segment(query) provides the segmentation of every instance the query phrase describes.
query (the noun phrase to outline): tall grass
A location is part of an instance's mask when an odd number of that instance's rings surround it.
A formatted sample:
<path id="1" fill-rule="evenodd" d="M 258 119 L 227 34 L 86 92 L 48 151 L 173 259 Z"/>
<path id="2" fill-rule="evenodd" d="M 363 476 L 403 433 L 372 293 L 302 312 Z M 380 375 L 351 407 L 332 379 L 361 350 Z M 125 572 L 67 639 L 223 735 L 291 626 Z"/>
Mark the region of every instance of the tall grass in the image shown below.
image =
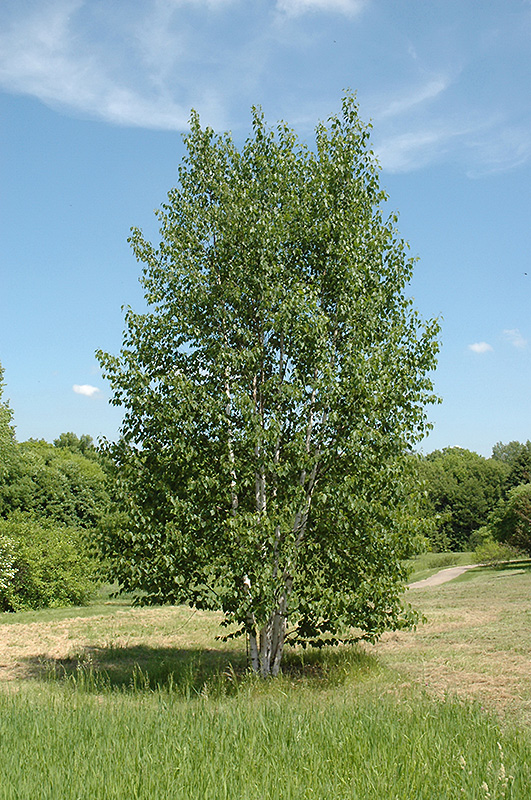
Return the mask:
<path id="1" fill-rule="evenodd" d="M 531 783 L 531 737 L 518 731 L 502 730 L 496 718 L 486 715 L 479 707 L 452 700 L 436 701 L 419 692 L 397 688 L 384 679 L 381 695 L 371 679 L 370 665 L 356 658 L 344 671 L 366 673 L 366 682 L 332 680 L 341 674 L 339 660 L 331 669 L 332 682 L 321 678 L 320 691 L 304 678 L 289 674 L 278 681 L 264 683 L 249 676 L 240 679 L 228 673 L 196 690 L 194 681 L 181 683 L 179 692 L 170 684 L 152 690 L 145 675 L 137 672 L 128 688 L 114 689 L 88 669 L 27 692 L 0 693 L 0 797 L 49 800 L 145 799 L 257 800 L 266 797 L 297 800 L 305 798 L 419 800 L 511 798 L 527 800 Z"/>
<path id="2" fill-rule="evenodd" d="M 113 605 L 94 606 L 93 613 L 72 609 L 67 620 L 61 610 L 17 614 L 5 620 L 3 661 L 17 660 L 24 669 L 11 671 L 13 681 L 0 687 L 0 800 L 96 800 L 119 799 L 254 800 L 259 798 L 339 800 L 498 800 L 528 800 L 531 795 L 531 731 L 523 722 L 529 689 L 523 670 L 529 651 L 529 605 L 531 573 L 524 564 L 510 570 L 476 569 L 475 575 L 433 591 L 412 589 L 409 598 L 423 609 L 430 620 L 415 633 L 400 633 L 370 651 L 352 646 L 315 651 L 289 650 L 280 679 L 265 682 L 247 673 L 242 643 L 216 643 L 217 616 L 178 608 L 131 610 Z M 449 685 L 461 690 L 461 697 L 472 695 L 467 676 L 475 683 L 481 679 L 499 693 L 521 698 L 518 728 L 481 708 L 480 704 L 452 698 L 434 699 Z"/>

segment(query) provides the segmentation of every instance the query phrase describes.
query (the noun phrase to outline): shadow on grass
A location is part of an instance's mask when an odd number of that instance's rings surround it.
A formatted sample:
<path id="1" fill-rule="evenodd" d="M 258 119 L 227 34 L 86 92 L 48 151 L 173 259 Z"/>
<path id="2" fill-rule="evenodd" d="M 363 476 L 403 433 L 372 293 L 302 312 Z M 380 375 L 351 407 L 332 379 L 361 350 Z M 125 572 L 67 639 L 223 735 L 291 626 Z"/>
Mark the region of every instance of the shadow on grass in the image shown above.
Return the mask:
<path id="1" fill-rule="evenodd" d="M 158 691 L 170 691 L 184 697 L 203 695 L 235 695 L 244 681 L 257 677 L 251 675 L 245 652 L 230 652 L 220 649 L 179 649 L 138 645 L 121 648 L 105 648 L 87 647 L 77 658 L 57 659 L 32 658 L 27 660 L 29 679 L 42 680 L 70 686 L 74 689 L 97 694 L 108 691 L 117 691 L 134 694 Z M 315 689 L 341 685 L 350 677 L 363 682 L 381 669 L 377 658 L 355 646 L 336 646 L 317 650 L 304 650 L 300 648 L 286 648 L 281 675 L 293 686 L 306 684 Z"/>
<path id="2" fill-rule="evenodd" d="M 531 572 L 531 559 L 524 559 L 522 560 L 516 560 L 509 562 L 503 562 L 496 564 L 489 564 L 479 565 L 464 573 L 454 580 L 455 582 L 459 581 L 461 583 L 473 580 L 480 576 L 492 576 L 493 574 L 497 577 L 505 577 L 511 575 Z"/>
<path id="3" fill-rule="evenodd" d="M 110 648 L 86 647 L 79 656 L 72 658 L 45 659 L 33 658 L 27 662 L 29 677 L 70 684 L 78 688 L 96 692 L 106 690 L 137 691 L 172 690 L 184 695 L 199 693 L 207 686 L 216 682 L 235 681 L 246 672 L 247 667 L 245 653 L 229 653 L 225 650 L 183 649 L 138 645 L 126 647 Z"/>

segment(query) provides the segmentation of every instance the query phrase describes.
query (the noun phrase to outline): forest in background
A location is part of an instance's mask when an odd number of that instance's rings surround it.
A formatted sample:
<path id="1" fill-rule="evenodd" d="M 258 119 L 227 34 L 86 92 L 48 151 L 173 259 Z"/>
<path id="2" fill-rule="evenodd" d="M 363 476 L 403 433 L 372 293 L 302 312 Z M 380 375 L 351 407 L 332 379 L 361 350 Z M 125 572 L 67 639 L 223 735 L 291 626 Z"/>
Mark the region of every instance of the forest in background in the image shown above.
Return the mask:
<path id="1" fill-rule="evenodd" d="M 121 523 L 113 511 L 112 494 L 113 477 L 111 466 L 89 436 L 63 432 L 52 444 L 40 439 L 17 443 L 10 406 L 2 399 L 2 371 L 0 366 L 0 612 L 50 606 L 79 605 L 90 599 L 99 583 L 111 579 L 99 553 L 98 542 L 102 530 Z M 410 454 L 418 468 L 418 512 L 422 534 L 417 543 L 419 552 L 429 550 L 437 552 L 475 550 L 478 561 L 501 561 L 523 553 L 531 554 L 531 442 L 514 442 L 495 444 L 490 459 L 463 448 L 450 447 L 424 455 Z"/>

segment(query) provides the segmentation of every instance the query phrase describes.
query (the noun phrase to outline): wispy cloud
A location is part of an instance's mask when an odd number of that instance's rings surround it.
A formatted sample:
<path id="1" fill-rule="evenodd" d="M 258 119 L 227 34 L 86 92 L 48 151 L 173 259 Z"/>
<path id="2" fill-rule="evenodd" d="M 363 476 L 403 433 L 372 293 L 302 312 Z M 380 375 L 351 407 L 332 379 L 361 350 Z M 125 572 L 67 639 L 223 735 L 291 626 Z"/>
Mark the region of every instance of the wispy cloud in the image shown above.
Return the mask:
<path id="1" fill-rule="evenodd" d="M 527 345 L 527 341 L 522 335 L 518 329 L 507 329 L 503 331 L 504 337 L 511 345 L 518 349 L 524 349 Z"/>
<path id="2" fill-rule="evenodd" d="M 368 3 L 368 0 L 277 0 L 277 6 L 278 10 L 287 15 L 292 17 L 311 12 L 319 11 L 324 12 L 337 12 L 352 17 L 360 13 Z"/>
<path id="3" fill-rule="evenodd" d="M 495 117 L 482 119 L 469 117 L 447 119 L 428 116 L 417 118 L 413 127 L 407 116 L 402 124 L 385 125 L 386 120 L 382 118 L 383 124 L 377 127 L 380 135 L 375 142 L 374 149 L 383 168 L 391 172 L 406 172 L 418 169 L 430 164 L 450 159 L 465 164 L 468 177 L 473 178 L 513 169 L 531 160 L 531 129 L 514 129 L 503 120 Z M 406 130 L 399 129 L 406 126 Z"/>
<path id="4" fill-rule="evenodd" d="M 190 106 L 188 87 L 182 89 L 183 103 L 175 96 L 175 70 L 183 67 L 183 57 L 189 56 L 184 39 L 163 24 L 170 21 L 172 8 L 160 2 L 150 9 L 146 18 L 133 21 L 125 14 L 116 13 L 102 18 L 91 19 L 91 8 L 82 0 L 57 0 L 52 4 L 33 5 L 33 9 L 5 26 L 0 33 L 0 85 L 12 92 L 33 95 L 48 105 L 62 107 L 102 118 L 112 123 L 162 129 L 181 130 L 187 126 Z M 228 5 L 229 0 L 184 0 L 189 4 L 200 6 Z M 91 26 L 100 26 L 102 32 L 94 43 L 91 36 Z M 212 103 L 204 96 L 203 115 L 208 116 Z"/>
<path id="5" fill-rule="evenodd" d="M 468 345 L 469 350 L 477 354 L 482 354 L 493 351 L 493 349 L 491 345 L 483 341 Z"/>
<path id="6" fill-rule="evenodd" d="M 381 101 L 380 106 L 376 111 L 374 115 L 375 119 L 379 120 L 399 115 L 408 112 L 422 104 L 434 99 L 447 89 L 450 84 L 450 79 L 446 76 L 441 76 L 430 80 L 422 85 L 407 91 L 401 96 L 390 100 Z"/>
<path id="7" fill-rule="evenodd" d="M 75 393 L 78 394 L 89 397 L 93 397 L 101 391 L 98 388 L 91 385 L 86 384 L 84 385 L 80 385 L 74 384 L 72 388 Z"/>
<path id="8" fill-rule="evenodd" d="M 460 163 L 471 178 L 511 169 L 531 160 L 531 128 L 525 91 L 520 90 L 519 103 L 485 102 L 485 93 L 472 91 L 470 62 L 474 57 L 448 46 L 430 24 L 416 32 L 414 45 L 394 34 L 392 22 L 362 11 L 378 4 L 370 0 L 278 0 L 256 3 L 245 0 L 133 0 L 124 4 L 76 0 L 16 0 L 0 3 L 0 89 L 35 97 L 50 106 L 117 124 L 167 130 L 186 130 L 191 107 L 198 108 L 204 121 L 217 128 L 239 127 L 243 118 L 242 110 L 257 102 L 274 106 L 282 117 L 287 107 L 291 123 L 311 115 L 311 128 L 323 109 L 326 117 L 335 107 L 330 105 L 331 91 L 336 92 L 340 75 L 360 80 L 359 91 L 368 101 L 361 114 L 376 121 L 373 145 L 385 170 L 403 172 L 442 162 Z M 372 46 L 372 38 L 379 35 L 376 24 L 381 26 L 381 49 Z M 327 42 L 318 41 L 326 20 Z M 316 62 L 317 46 L 323 58 Z M 378 63 L 378 70 L 373 70 L 373 57 Z"/>
<path id="9" fill-rule="evenodd" d="M 455 140 L 463 136 L 465 131 L 450 125 L 433 123 L 432 125 L 401 133 L 392 133 L 375 143 L 374 150 L 382 167 L 392 172 L 405 172 L 420 168 L 442 158 L 447 151 L 453 144 Z"/>
<path id="10" fill-rule="evenodd" d="M 467 148 L 473 160 L 473 164 L 468 170 L 469 177 L 477 178 L 487 175 L 514 169 L 528 162 L 531 157 L 531 130 L 529 126 L 522 127 L 509 123 L 506 119 L 493 120 L 487 129 L 481 128 L 468 139 Z"/>

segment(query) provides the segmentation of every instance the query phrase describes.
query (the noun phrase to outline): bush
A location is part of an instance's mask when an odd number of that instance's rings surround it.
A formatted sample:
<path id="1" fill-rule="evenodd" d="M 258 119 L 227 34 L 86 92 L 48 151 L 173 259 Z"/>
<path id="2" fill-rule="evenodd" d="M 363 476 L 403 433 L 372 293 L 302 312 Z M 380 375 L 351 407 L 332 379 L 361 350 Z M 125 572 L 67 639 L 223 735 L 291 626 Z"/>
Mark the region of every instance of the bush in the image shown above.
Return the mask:
<path id="1" fill-rule="evenodd" d="M 448 552 L 436 552 L 429 555 L 426 561 L 427 568 L 432 569 L 441 569 L 455 565 L 459 559 L 459 554 Z"/>
<path id="2" fill-rule="evenodd" d="M 86 539 L 79 529 L 59 525 L 49 520 L 38 520 L 28 515 L 17 513 L 4 520 L 0 520 L 0 610 L 11 611 L 34 608 L 85 603 L 95 590 L 97 564 L 89 554 Z"/>
<path id="3" fill-rule="evenodd" d="M 492 542 L 493 537 L 491 527 L 488 525 L 484 525 L 473 532 L 470 538 L 469 542 L 471 550 L 476 550 L 480 547 L 486 543 Z"/>
<path id="4" fill-rule="evenodd" d="M 16 573 L 16 568 L 15 564 L 16 560 L 17 550 L 15 542 L 7 536 L 0 534 L 0 610 L 4 610 L 11 605 L 13 583 Z"/>
<path id="5" fill-rule="evenodd" d="M 521 553 L 518 549 L 507 544 L 501 543 L 491 539 L 485 541 L 476 548 L 475 553 L 475 560 L 479 563 L 483 563 L 495 565 L 520 557 Z"/>

